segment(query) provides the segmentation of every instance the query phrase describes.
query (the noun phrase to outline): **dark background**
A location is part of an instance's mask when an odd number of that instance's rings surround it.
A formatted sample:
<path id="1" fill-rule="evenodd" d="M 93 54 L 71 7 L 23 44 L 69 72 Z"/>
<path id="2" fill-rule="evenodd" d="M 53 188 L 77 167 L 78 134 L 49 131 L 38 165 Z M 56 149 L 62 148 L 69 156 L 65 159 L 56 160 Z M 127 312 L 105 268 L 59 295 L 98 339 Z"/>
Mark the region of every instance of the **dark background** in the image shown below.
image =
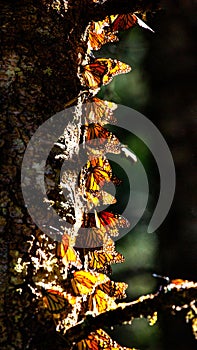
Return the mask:
<path id="1" fill-rule="evenodd" d="M 155 206 L 159 192 L 159 177 L 157 167 L 152 156 L 144 144 L 131 135 L 120 134 L 120 139 L 125 144 L 125 138 L 130 146 L 137 154 L 145 166 L 149 180 L 150 194 L 148 205 L 144 216 L 134 230 L 117 242 L 117 249 L 125 255 L 126 262 L 113 268 L 112 280 L 126 281 L 129 285 L 128 292 L 128 301 L 140 295 L 155 291 L 158 287 L 159 282 L 151 276 L 154 272 L 173 278 L 179 278 L 197 281 L 197 262 L 196 253 L 197 249 L 196 220 L 196 172 L 195 163 L 196 133 L 196 58 L 195 54 L 196 38 L 196 2 L 188 1 L 163 2 L 162 9 L 152 16 L 148 16 L 148 24 L 155 30 L 155 34 L 141 28 L 137 27 L 121 34 L 119 43 L 106 45 L 96 55 L 100 57 L 109 57 L 116 58 L 127 63 L 132 66 L 132 72 L 115 78 L 112 83 L 102 89 L 100 97 L 131 107 L 142 113 L 151 120 L 164 136 L 172 153 L 176 170 L 176 190 L 174 200 L 168 216 L 156 232 L 152 234 L 147 234 L 147 225 Z M 158 321 L 155 326 L 151 327 L 146 320 L 137 320 L 131 325 L 119 327 L 112 332 L 113 336 L 123 344 L 132 347 L 150 350 L 192 350 L 196 349 L 196 342 L 192 333 L 191 326 L 185 323 L 185 315 L 183 311 L 175 315 L 160 315 Z M 126 200 L 122 195 L 123 191 L 119 191 L 118 200 Z"/>

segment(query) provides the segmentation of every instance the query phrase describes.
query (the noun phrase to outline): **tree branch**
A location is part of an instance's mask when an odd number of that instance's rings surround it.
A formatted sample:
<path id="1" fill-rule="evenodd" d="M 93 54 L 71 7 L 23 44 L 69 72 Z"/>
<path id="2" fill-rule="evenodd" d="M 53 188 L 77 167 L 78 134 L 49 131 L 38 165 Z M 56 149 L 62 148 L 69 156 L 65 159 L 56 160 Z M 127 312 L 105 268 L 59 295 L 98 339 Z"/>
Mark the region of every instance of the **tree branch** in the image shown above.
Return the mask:
<path id="1" fill-rule="evenodd" d="M 103 327 L 104 324 L 106 328 L 109 327 L 122 324 L 122 323 L 131 321 L 134 318 L 146 317 L 151 316 L 156 312 L 159 313 L 163 311 L 172 312 L 172 310 L 179 311 L 184 307 L 188 308 L 192 301 L 197 300 L 197 283 L 189 282 L 187 288 L 181 289 L 175 286 L 170 291 L 166 292 L 158 292 L 154 294 L 150 294 L 143 296 L 136 300 L 129 303 L 120 303 L 116 310 L 111 310 L 94 317 L 88 315 L 85 319 L 75 326 L 68 330 L 65 336 L 66 341 L 67 345 L 69 343 L 78 342 L 83 339 L 87 337 L 89 333 Z"/>

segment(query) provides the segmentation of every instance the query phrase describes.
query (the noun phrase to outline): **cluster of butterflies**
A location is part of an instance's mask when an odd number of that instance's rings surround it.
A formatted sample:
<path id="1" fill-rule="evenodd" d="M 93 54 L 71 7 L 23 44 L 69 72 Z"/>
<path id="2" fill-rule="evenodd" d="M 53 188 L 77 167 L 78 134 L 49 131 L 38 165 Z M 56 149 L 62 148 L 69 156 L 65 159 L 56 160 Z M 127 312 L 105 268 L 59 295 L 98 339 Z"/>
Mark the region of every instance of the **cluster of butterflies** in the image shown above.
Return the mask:
<path id="1" fill-rule="evenodd" d="M 95 316 L 101 313 L 114 309 L 118 306 L 116 302 L 117 299 L 125 298 L 125 291 L 127 287 L 127 283 L 112 281 L 109 276 L 109 271 L 108 267 L 113 263 L 120 263 L 124 261 L 123 255 L 116 251 L 114 241 L 106 236 L 103 242 L 103 246 L 99 249 L 78 249 L 73 246 L 74 242 L 66 233 L 62 237 L 62 242 L 57 242 L 57 258 L 66 266 L 70 266 L 68 275 L 64 282 L 63 288 L 53 287 L 49 289 L 42 288 L 42 293 L 44 304 L 47 310 L 52 314 L 57 327 L 60 320 L 68 319 L 74 307 L 80 299 L 80 306 L 76 314 L 78 321 L 88 312 Z M 93 332 L 85 339 L 74 345 L 73 349 L 79 350 L 82 349 L 122 349 L 126 350 L 128 348 L 122 347 L 118 344 L 105 332 L 101 328 L 95 332 Z M 70 325 L 70 320 L 65 327 L 64 332 Z"/>
<path id="2" fill-rule="evenodd" d="M 89 27 L 88 48 L 88 52 L 90 55 L 90 60 L 93 56 L 92 62 L 88 64 L 81 66 L 80 77 L 83 85 L 87 87 L 92 94 L 96 94 L 102 85 L 106 85 L 110 83 L 114 76 L 125 73 L 130 72 L 131 67 L 125 63 L 119 61 L 115 59 L 107 58 L 94 58 L 91 50 L 96 50 L 100 49 L 103 45 L 109 42 L 113 42 L 119 40 L 116 34 L 120 31 L 129 29 L 137 25 L 154 32 L 150 27 L 133 13 L 123 14 L 112 16 L 107 16 L 103 21 L 95 22 L 91 22 Z"/>
<path id="3" fill-rule="evenodd" d="M 123 151 L 123 146 L 115 135 L 104 127 L 106 123 L 112 122 L 116 122 L 113 112 L 116 108 L 116 104 L 108 101 L 102 100 L 96 97 L 94 97 L 83 105 L 82 115 L 83 119 L 83 125 L 81 125 L 81 130 L 80 143 L 84 142 L 84 147 L 87 151 L 88 159 L 85 165 L 82 165 L 78 180 L 78 190 L 84 205 L 84 212 L 81 217 L 81 228 L 75 242 L 75 246 L 80 247 L 101 247 L 103 244 L 103 237 L 106 233 L 113 237 L 119 235 L 119 228 L 125 228 L 129 227 L 129 223 L 127 219 L 118 214 L 112 212 L 108 210 L 103 210 L 97 211 L 96 208 L 102 205 L 111 205 L 116 203 L 116 199 L 109 191 L 111 185 L 118 186 L 123 182 L 113 174 L 111 165 L 106 156 L 106 152 L 115 153 L 119 153 Z M 64 212 L 62 207 L 62 212 L 58 212 L 62 218 Z"/>
<path id="4" fill-rule="evenodd" d="M 106 210 L 98 211 L 96 209 L 100 204 L 112 204 L 117 201 L 112 195 L 104 190 L 104 186 L 110 182 L 117 186 L 122 182 L 113 173 L 112 168 L 105 155 L 106 149 L 110 149 L 113 153 L 113 148 L 118 146 L 120 143 L 116 137 L 103 126 L 110 121 L 116 122 L 113 113 L 116 107 L 115 104 L 107 101 L 103 101 L 94 96 L 89 102 L 84 105 L 83 115 L 84 117 L 84 124 L 81 128 L 81 142 L 88 142 L 89 158 L 87 162 L 81 170 L 78 181 L 78 187 L 83 198 L 87 205 L 88 211 L 84 211 L 81 223 L 81 229 L 71 237 L 66 230 L 62 236 L 61 242 L 57 242 L 56 255 L 60 269 L 64 267 L 68 273 L 63 285 L 58 289 L 54 287 L 47 289 L 42 288 L 42 292 L 44 304 L 48 311 L 52 314 L 57 325 L 60 320 L 68 319 L 69 315 L 77 302 L 77 298 L 81 298 L 78 319 L 85 316 L 86 312 L 92 312 L 93 316 L 117 307 L 116 300 L 126 296 L 125 292 L 127 285 L 123 282 L 114 282 L 108 277 L 111 273 L 111 265 L 115 263 L 122 263 L 124 259 L 123 255 L 115 250 L 115 244 L 112 237 L 119 235 L 119 227 L 129 227 L 129 223 L 127 219 L 119 215 Z M 75 349 L 127 349 L 117 344 L 108 334 L 101 329 L 91 333 L 88 337 L 75 345 Z M 89 209 L 93 207 L 95 208 L 91 213 Z M 65 325 L 64 331 L 67 329 Z"/>
<path id="5" fill-rule="evenodd" d="M 124 262 L 124 257 L 115 248 L 113 238 L 119 234 L 119 228 L 129 227 L 129 221 L 120 215 L 106 210 L 100 211 L 95 210 L 101 204 L 112 204 L 116 202 L 116 198 L 104 190 L 105 185 L 111 182 L 117 187 L 121 182 L 113 173 L 111 166 L 105 155 L 108 152 L 121 153 L 121 146 L 118 138 L 103 126 L 107 123 L 115 123 L 113 112 L 117 107 L 114 103 L 102 100 L 93 96 L 97 93 L 101 86 L 110 83 L 113 77 L 119 74 L 126 73 L 132 70 L 130 66 L 115 59 L 105 58 L 93 58 L 89 51 L 100 49 L 105 43 L 119 40 L 116 35 L 119 30 L 126 30 L 138 24 L 152 31 L 147 25 L 134 14 L 107 16 L 103 21 L 90 23 L 88 30 L 88 49 L 90 64 L 81 65 L 79 77 L 82 83 L 91 94 L 91 99 L 83 106 L 84 124 L 81 128 L 81 142 L 85 142 L 86 146 L 89 151 L 89 159 L 81 171 L 78 184 L 83 199 L 87 204 L 87 211 L 83 213 L 81 228 L 77 235 L 70 236 L 65 230 L 61 242 L 57 242 L 56 256 L 60 265 L 66 267 L 68 274 L 63 287 L 59 288 L 42 289 L 42 294 L 45 307 L 54 316 L 54 320 L 66 318 L 76 303 L 77 298 L 81 298 L 81 304 L 78 316 L 78 320 L 84 317 L 87 312 L 97 315 L 117 307 L 116 300 L 126 296 L 125 292 L 127 285 L 123 282 L 114 282 L 108 277 L 111 273 L 111 264 Z M 121 346 L 101 329 L 89 334 L 87 338 L 74 345 L 73 349 L 84 350 L 97 350 L 101 349 L 114 350 L 130 350 Z M 93 208 L 92 213 L 88 210 Z"/>

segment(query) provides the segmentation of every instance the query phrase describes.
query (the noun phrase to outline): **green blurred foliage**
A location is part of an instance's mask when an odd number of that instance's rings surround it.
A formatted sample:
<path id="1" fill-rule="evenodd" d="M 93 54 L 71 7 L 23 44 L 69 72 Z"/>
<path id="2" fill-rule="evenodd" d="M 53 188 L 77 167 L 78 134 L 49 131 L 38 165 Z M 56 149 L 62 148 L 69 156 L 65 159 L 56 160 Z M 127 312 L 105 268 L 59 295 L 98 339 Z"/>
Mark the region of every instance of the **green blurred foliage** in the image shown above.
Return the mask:
<path id="1" fill-rule="evenodd" d="M 114 329 L 109 332 L 112 337 L 125 346 L 129 347 L 133 346 L 137 349 L 156 350 L 164 350 L 161 344 L 162 338 L 162 334 L 159 325 L 158 321 L 154 326 L 150 326 L 147 320 L 142 318 L 140 319 L 136 319 L 132 321 L 131 325 L 124 325 Z"/>

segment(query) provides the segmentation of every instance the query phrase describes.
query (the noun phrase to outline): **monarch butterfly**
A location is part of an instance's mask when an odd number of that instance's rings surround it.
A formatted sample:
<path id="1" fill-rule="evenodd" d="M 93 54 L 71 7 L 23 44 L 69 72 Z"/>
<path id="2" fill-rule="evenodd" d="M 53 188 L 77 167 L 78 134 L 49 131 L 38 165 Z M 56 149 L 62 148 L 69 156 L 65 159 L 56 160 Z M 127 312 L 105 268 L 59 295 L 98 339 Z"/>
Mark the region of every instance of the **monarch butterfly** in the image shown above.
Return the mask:
<path id="1" fill-rule="evenodd" d="M 82 171 L 80 175 L 80 187 L 84 186 L 86 191 L 86 192 L 90 192 L 90 193 L 99 191 L 101 187 L 103 187 L 105 183 L 113 182 L 116 186 L 120 184 L 120 180 L 114 176 L 113 176 L 111 167 L 108 160 L 106 158 L 102 157 L 97 157 L 99 158 L 93 158 L 87 162 L 86 166 L 82 169 Z"/>
<path id="2" fill-rule="evenodd" d="M 94 251 L 89 251 L 88 254 L 88 267 L 91 269 L 98 270 L 98 271 L 103 269 L 103 268 L 106 264 L 121 263 L 125 260 L 122 254 L 115 251 L 111 253 L 104 252 L 103 250 L 96 250 Z"/>
<path id="3" fill-rule="evenodd" d="M 57 257 L 63 258 L 62 259 L 62 261 L 65 266 L 72 265 L 76 266 L 79 270 L 82 266 L 82 264 L 78 255 L 75 249 L 72 247 L 71 238 L 69 235 L 65 234 L 62 237 L 62 242 L 58 242 L 57 245 L 57 253 L 56 251 Z M 74 241 L 73 244 L 74 246 Z"/>
<path id="4" fill-rule="evenodd" d="M 72 288 L 76 295 L 84 295 L 91 294 L 95 288 L 98 284 L 106 282 L 109 278 L 105 275 L 97 272 L 90 272 L 82 270 L 80 271 L 75 271 L 71 280 Z"/>
<path id="5" fill-rule="evenodd" d="M 114 34 L 109 31 L 107 31 L 103 28 L 107 28 L 105 27 L 110 25 L 104 20 L 105 21 L 93 22 L 91 23 L 89 29 L 88 46 L 89 50 L 97 50 L 101 48 L 101 46 L 109 42 L 112 42 L 120 40 Z"/>
<path id="6" fill-rule="evenodd" d="M 94 97 L 84 105 L 84 109 L 85 121 L 87 123 L 94 123 L 102 125 L 108 123 L 115 123 L 116 121 L 115 117 L 113 115 L 113 111 L 118 107 L 115 103 L 99 99 L 100 98 Z"/>
<path id="7" fill-rule="evenodd" d="M 95 191 L 99 191 L 102 186 L 103 188 L 104 183 L 106 182 L 110 182 L 110 178 L 112 177 L 112 171 L 110 165 L 109 165 L 108 169 L 105 170 L 104 167 L 104 163 L 103 161 L 103 166 L 95 165 L 100 163 L 99 162 L 99 161 L 96 162 L 93 160 L 87 162 L 86 171 L 86 175 L 84 181 L 85 179 L 85 187 L 86 191 L 90 192 Z"/>
<path id="8" fill-rule="evenodd" d="M 103 211 L 98 213 L 95 210 L 95 222 L 97 227 L 99 228 L 103 226 L 104 227 L 106 227 L 107 232 L 108 230 L 109 229 L 110 234 L 112 234 L 111 229 L 111 228 L 122 227 L 127 227 L 129 226 L 129 222 L 119 214 L 114 214 L 110 212 Z M 108 227 L 109 225 L 109 228 Z"/>
<path id="9" fill-rule="evenodd" d="M 128 65 L 115 59 L 114 60 L 109 58 L 96 58 L 93 63 L 88 64 L 84 66 L 82 66 L 82 70 L 81 74 L 85 85 L 92 89 L 92 90 L 97 89 L 102 85 L 106 85 L 111 82 L 112 78 L 116 75 L 129 72 L 132 68 Z"/>
<path id="10" fill-rule="evenodd" d="M 82 137 L 84 137 L 86 141 L 89 141 L 88 146 L 89 144 L 92 146 L 102 146 L 107 142 L 109 142 L 115 144 L 120 144 L 120 142 L 117 137 L 105 128 L 99 124 L 95 124 L 91 123 L 91 124 L 82 125 L 81 127 Z"/>
<path id="11" fill-rule="evenodd" d="M 91 123 L 92 124 L 86 124 L 81 126 L 81 137 L 80 141 L 83 142 L 85 139 L 86 143 L 85 145 L 87 150 L 89 150 L 89 153 L 88 153 L 90 157 L 97 156 L 103 156 L 103 154 L 110 153 L 120 154 L 122 150 L 122 146 L 118 138 L 111 132 L 99 124 L 95 124 Z"/>
<path id="12" fill-rule="evenodd" d="M 133 27 L 138 24 L 140 26 L 153 32 L 154 32 L 149 26 L 134 14 L 132 13 L 128 13 L 130 14 L 122 14 L 116 15 L 111 25 L 111 27 L 113 31 L 126 30 Z M 114 16 L 110 17 L 113 18 L 113 17 Z"/>
<path id="13" fill-rule="evenodd" d="M 110 177 L 111 181 L 116 185 L 119 185 L 121 182 L 121 180 L 117 178 L 117 177 L 112 174 L 112 169 L 110 164 L 106 157 L 98 157 L 96 158 L 92 158 L 90 161 L 90 167 L 97 168 L 95 167 L 101 168 L 106 172 L 107 172 Z"/>
<path id="14" fill-rule="evenodd" d="M 107 153 L 113 153 L 117 154 L 121 153 L 122 150 L 122 146 L 119 140 L 114 134 L 103 127 L 99 124 L 91 124 L 87 125 L 83 125 L 81 128 L 82 133 L 81 138 L 81 140 L 86 140 L 86 148 L 88 152 L 89 150 L 89 156 L 92 157 L 98 156 L 102 156 Z"/>
<path id="15" fill-rule="evenodd" d="M 118 227 L 129 227 L 129 223 L 127 219 L 118 214 L 114 214 L 110 212 L 104 211 L 98 212 L 98 214 L 95 210 L 95 213 L 91 213 L 85 214 L 83 220 L 82 227 L 90 227 L 105 228 L 107 232 L 111 235 L 115 236 L 118 235 Z"/>
<path id="16" fill-rule="evenodd" d="M 43 300 L 45 307 L 48 308 L 49 312 L 53 314 L 58 314 L 68 309 L 69 305 L 68 301 L 67 300 L 64 296 L 63 293 L 57 290 L 50 289 L 46 290 L 47 289 L 42 288 Z"/>
<path id="17" fill-rule="evenodd" d="M 110 337 L 106 332 L 101 329 L 99 329 L 94 332 L 91 332 L 87 338 L 83 340 L 76 344 L 75 350 L 99 350 L 103 349 L 108 350 L 132 350 L 132 349 L 120 346 L 117 342 Z"/>
<path id="18" fill-rule="evenodd" d="M 118 298 L 123 298 L 127 297 L 125 291 L 128 286 L 126 283 L 122 282 L 116 282 L 109 280 L 106 282 L 101 284 L 96 287 L 94 293 L 89 296 L 88 301 L 88 310 L 92 311 L 97 314 L 103 312 L 113 309 L 117 307 L 117 305 L 114 301 Z"/>

